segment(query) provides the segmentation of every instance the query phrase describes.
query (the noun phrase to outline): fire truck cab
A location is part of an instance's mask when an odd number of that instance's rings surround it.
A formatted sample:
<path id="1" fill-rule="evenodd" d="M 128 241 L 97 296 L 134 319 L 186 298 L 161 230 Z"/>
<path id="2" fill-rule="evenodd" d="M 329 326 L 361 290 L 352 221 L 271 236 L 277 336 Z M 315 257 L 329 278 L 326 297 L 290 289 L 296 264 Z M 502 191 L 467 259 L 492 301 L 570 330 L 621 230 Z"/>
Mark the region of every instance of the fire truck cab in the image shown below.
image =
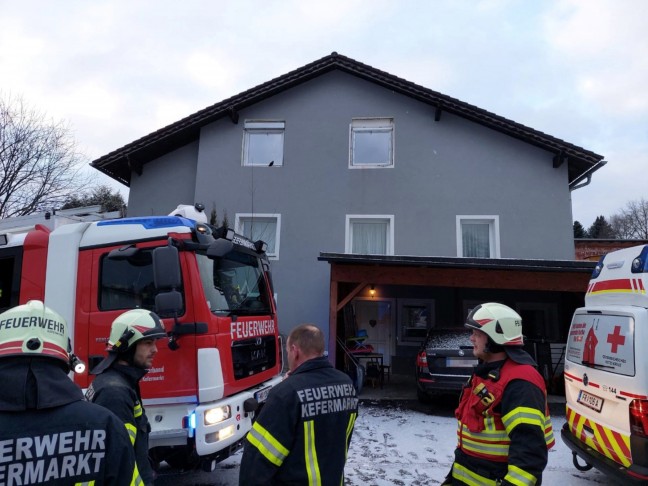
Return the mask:
<path id="1" fill-rule="evenodd" d="M 89 371 L 103 359 L 112 321 L 127 309 L 140 308 L 154 310 L 162 318 L 169 337 L 168 344 L 160 343 L 152 368 L 142 380 L 141 389 L 147 414 L 152 427 L 150 438 L 151 455 L 158 461 L 166 460 L 171 466 L 186 468 L 200 465 L 209 470 L 239 447 L 251 426 L 257 406 L 265 400 L 270 389 L 281 381 L 281 347 L 270 269 L 263 241 L 254 242 L 226 228 L 216 228 L 207 224 L 201 205 L 179 207 L 169 215 L 66 224 L 53 230 L 40 225 L 25 233 L 0 235 L 0 304 L 6 308 L 38 298 L 65 317 L 70 326 L 75 354 L 88 365 L 86 372 L 75 376 L 75 381 L 85 390 L 93 379 Z"/>
<path id="2" fill-rule="evenodd" d="M 602 257 L 594 270 L 585 295 L 585 307 L 575 310 L 568 335 L 565 359 L 566 422 L 561 433 L 563 440 L 572 451 L 575 468 L 584 471 L 594 467 L 617 480 L 632 484 L 645 484 L 648 480 L 648 296 L 646 292 L 648 285 L 648 244 L 611 252 Z"/>

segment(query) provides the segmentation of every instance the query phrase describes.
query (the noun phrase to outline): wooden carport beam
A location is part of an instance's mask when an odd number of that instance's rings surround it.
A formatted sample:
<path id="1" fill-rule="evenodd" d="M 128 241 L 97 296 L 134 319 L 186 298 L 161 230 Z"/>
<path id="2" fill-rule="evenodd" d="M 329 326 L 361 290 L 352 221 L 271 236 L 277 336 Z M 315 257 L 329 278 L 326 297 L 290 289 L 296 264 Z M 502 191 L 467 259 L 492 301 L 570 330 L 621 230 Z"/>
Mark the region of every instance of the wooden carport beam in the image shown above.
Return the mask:
<path id="1" fill-rule="evenodd" d="M 419 267 L 380 266 L 370 265 L 333 265 L 331 267 L 331 282 L 336 284 L 341 282 L 354 283 L 359 281 L 385 285 L 407 285 L 475 288 L 491 288 L 548 291 L 585 292 L 591 273 L 574 272 L 528 271 L 492 269 L 441 268 Z"/>
<path id="2" fill-rule="evenodd" d="M 368 285 L 369 285 L 368 282 L 362 282 L 359 284 L 337 305 L 336 312 L 338 312 L 349 302 L 362 290 Z"/>

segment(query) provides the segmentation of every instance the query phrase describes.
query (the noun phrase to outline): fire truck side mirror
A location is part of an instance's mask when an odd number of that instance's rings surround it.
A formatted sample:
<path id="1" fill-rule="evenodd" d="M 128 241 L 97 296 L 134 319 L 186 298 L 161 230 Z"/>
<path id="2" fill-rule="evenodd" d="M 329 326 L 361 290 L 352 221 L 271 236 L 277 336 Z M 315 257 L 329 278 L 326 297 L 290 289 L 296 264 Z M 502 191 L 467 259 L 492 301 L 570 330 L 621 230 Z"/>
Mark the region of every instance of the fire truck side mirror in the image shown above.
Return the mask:
<path id="1" fill-rule="evenodd" d="M 181 287 L 181 273 L 178 255 L 178 248 L 171 246 L 159 247 L 153 250 L 153 262 L 154 284 L 157 290 L 170 289 L 175 289 Z"/>
<path id="2" fill-rule="evenodd" d="M 207 250 L 207 256 L 211 258 L 215 258 L 222 257 L 228 253 L 233 249 L 233 242 L 225 239 L 218 239 L 211 244 Z"/>

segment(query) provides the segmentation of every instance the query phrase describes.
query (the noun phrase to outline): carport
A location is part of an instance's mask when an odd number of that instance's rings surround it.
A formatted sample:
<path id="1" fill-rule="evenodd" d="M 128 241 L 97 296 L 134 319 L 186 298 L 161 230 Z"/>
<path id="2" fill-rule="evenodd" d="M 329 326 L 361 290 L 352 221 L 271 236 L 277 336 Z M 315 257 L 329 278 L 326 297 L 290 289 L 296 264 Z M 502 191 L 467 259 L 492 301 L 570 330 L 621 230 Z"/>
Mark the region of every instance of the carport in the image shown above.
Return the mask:
<path id="1" fill-rule="evenodd" d="M 423 334 L 430 328 L 455 328 L 463 325 L 467 311 L 478 302 L 497 301 L 513 307 L 522 315 L 524 330 L 529 350 L 534 353 L 547 378 L 555 374 L 562 361 L 562 352 L 573 311 L 584 303 L 584 295 L 595 262 L 570 260 L 498 259 L 365 255 L 333 253 L 320 253 L 319 260 L 330 263 L 329 352 L 332 362 L 343 368 L 343 353 L 338 343 L 348 342 L 352 328 L 362 327 L 374 331 L 363 323 L 353 322 L 353 304 L 359 302 L 385 301 L 391 306 L 390 322 L 385 335 L 389 341 L 383 348 L 394 373 L 411 374 L 414 360 Z M 410 310 L 417 307 L 430 313 L 426 329 L 421 329 L 418 334 L 407 335 L 414 328 L 406 326 Z M 375 320 L 367 321 L 375 327 Z"/>

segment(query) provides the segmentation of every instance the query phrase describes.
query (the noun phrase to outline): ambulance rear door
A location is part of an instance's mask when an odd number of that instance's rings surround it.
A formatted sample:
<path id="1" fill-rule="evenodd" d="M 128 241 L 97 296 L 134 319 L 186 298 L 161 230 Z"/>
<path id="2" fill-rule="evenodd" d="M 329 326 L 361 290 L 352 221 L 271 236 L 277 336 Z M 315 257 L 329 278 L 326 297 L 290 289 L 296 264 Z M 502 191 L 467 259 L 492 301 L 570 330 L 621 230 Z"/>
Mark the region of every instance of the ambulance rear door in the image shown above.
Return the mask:
<path id="1" fill-rule="evenodd" d="M 636 333 L 637 319 L 645 326 L 645 309 L 631 306 L 615 306 L 614 311 L 609 308 L 579 308 L 574 315 L 567 340 L 565 367 L 565 390 L 567 405 L 567 421 L 572 433 L 580 440 L 614 461 L 627 467 L 631 464 L 629 407 L 634 398 L 647 398 L 645 361 L 638 360 L 637 353 L 642 352 L 648 359 L 648 349 L 636 349 L 635 343 L 643 342 Z"/>

